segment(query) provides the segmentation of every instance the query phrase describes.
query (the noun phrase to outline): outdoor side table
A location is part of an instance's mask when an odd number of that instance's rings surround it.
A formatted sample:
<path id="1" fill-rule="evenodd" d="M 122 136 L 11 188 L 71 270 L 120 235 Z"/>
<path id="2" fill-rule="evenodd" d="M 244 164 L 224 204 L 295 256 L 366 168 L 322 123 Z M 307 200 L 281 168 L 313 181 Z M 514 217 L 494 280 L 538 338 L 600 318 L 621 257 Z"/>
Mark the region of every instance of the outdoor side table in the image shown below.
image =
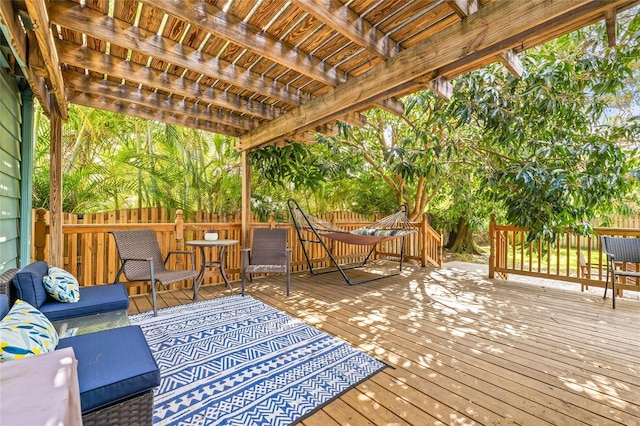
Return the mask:
<path id="1" fill-rule="evenodd" d="M 225 265 L 225 256 L 227 247 L 239 244 L 238 240 L 217 239 L 219 240 L 197 240 L 187 241 L 186 245 L 200 248 L 200 251 L 202 260 L 199 273 L 196 279 L 199 288 L 202 283 L 205 275 L 205 273 L 207 268 L 218 268 L 227 288 L 234 291 L 229 282 L 224 269 Z M 212 247 L 216 247 L 220 248 L 217 260 L 208 261 L 206 257 L 205 248 L 210 248 Z"/>

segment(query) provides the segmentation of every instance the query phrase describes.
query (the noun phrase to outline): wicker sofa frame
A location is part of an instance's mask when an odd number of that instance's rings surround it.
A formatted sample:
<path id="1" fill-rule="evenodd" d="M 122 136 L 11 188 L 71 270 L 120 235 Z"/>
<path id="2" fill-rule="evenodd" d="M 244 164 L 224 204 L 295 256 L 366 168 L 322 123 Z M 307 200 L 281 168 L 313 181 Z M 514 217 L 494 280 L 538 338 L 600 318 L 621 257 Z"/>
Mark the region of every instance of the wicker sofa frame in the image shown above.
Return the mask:
<path id="1" fill-rule="evenodd" d="M 82 419 L 84 426 L 118 425 L 128 426 L 143 425 L 151 425 L 153 420 L 153 398 L 154 396 L 153 389 L 109 405 L 83 414 Z M 11 280 L 19 269 L 9 269 L 0 275 L 0 294 L 4 294 L 8 296 L 10 301 L 12 301 Z"/>

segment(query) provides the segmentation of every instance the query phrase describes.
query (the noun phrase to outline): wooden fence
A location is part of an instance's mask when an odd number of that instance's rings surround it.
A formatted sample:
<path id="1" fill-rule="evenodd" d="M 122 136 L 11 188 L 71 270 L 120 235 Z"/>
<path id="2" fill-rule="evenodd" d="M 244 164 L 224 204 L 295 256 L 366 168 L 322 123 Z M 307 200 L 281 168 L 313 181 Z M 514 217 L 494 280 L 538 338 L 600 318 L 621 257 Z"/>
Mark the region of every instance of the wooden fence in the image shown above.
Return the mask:
<path id="1" fill-rule="evenodd" d="M 147 228 L 155 230 L 162 254 L 174 250 L 194 250 L 184 244 L 189 240 L 202 239 L 205 231 L 211 229 L 216 230 L 221 238 L 241 240 L 241 222 L 239 216 L 219 216 L 203 213 L 194 213 L 194 222 L 185 222 L 180 209 L 174 215 L 162 208 L 144 208 L 85 215 L 63 214 L 63 263 L 62 267 L 77 276 L 82 286 L 113 282 L 120 265 L 115 242 L 108 232 L 114 230 Z M 420 222 L 411 223 L 419 231 L 405 239 L 405 259 L 417 260 L 422 267 L 430 264 L 442 266 L 442 235 L 430 227 L 425 218 Z M 49 215 L 45 209 L 37 209 L 34 214 L 32 260 L 49 260 L 49 250 L 47 242 Z M 268 222 L 252 222 L 252 227 L 275 227 L 288 229 L 289 247 L 293 248 L 291 267 L 293 272 L 308 270 L 301 246 L 291 224 L 274 222 L 273 215 Z M 328 243 L 340 263 L 362 262 L 370 247 L 353 245 L 332 241 Z M 371 219 L 351 212 L 335 212 L 318 216 L 346 230 L 352 230 L 371 223 Z M 239 280 L 241 264 L 241 247 L 245 245 L 243 241 L 238 245 L 227 248 L 225 272 L 231 281 Z M 381 243 L 374 254 L 376 258 L 399 258 L 401 239 Z M 314 269 L 332 266 L 330 259 L 316 243 L 307 247 Z M 129 294 L 142 294 L 151 290 L 148 283 L 128 283 Z M 187 256 L 172 256 L 170 268 L 180 268 L 189 263 Z M 223 282 L 216 270 L 206 272 L 204 284 Z M 207 253 L 208 261 L 218 258 L 214 248 Z M 201 265 L 200 251 L 195 250 L 196 266 Z M 188 287 L 188 283 L 177 284 Z"/>
<path id="2" fill-rule="evenodd" d="M 590 286 L 604 287 L 607 273 L 606 258 L 601 247 L 600 236 L 633 237 L 640 238 L 640 228 L 594 228 L 596 235 L 582 236 L 568 232 L 553 244 L 548 241 L 538 240 L 534 242 L 527 242 L 527 230 L 513 226 L 496 224 L 494 215 L 492 214 L 489 229 L 491 249 L 489 263 L 489 277 L 493 278 L 497 275 L 505 279 L 511 274 L 574 282 L 581 285 L 582 290 Z M 615 287 L 621 291 L 625 289 L 640 291 L 640 279 L 625 278 Z M 640 271 L 640 265 L 631 263 L 618 266 L 629 270 Z"/>

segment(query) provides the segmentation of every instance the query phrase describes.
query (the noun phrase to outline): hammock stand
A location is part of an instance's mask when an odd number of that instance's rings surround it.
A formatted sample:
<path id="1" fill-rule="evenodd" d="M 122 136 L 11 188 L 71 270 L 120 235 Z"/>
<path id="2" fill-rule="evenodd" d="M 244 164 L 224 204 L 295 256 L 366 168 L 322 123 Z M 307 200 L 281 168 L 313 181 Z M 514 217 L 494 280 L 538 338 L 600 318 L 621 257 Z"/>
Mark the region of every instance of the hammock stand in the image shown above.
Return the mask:
<path id="1" fill-rule="evenodd" d="M 328 222 L 304 212 L 295 200 L 289 198 L 288 203 L 289 211 L 311 275 L 317 275 L 339 271 L 349 285 L 355 285 L 393 276 L 398 275 L 402 270 L 404 255 L 404 240 L 407 235 L 418 231 L 409 227 L 407 215 L 408 208 L 405 204 L 401 205 L 395 213 L 380 220 L 368 226 L 351 231 L 346 231 Z M 399 266 L 396 272 L 361 280 L 353 281 L 346 275 L 345 270 L 363 267 L 371 257 L 378 243 L 398 238 L 402 238 Z M 362 263 L 354 265 L 340 265 L 330 249 L 325 242 L 322 237 L 354 245 L 372 245 L 371 249 Z M 313 268 L 305 243 L 321 244 L 335 266 L 335 269 L 318 271 Z M 305 232 L 312 233 L 313 237 L 306 237 Z"/>

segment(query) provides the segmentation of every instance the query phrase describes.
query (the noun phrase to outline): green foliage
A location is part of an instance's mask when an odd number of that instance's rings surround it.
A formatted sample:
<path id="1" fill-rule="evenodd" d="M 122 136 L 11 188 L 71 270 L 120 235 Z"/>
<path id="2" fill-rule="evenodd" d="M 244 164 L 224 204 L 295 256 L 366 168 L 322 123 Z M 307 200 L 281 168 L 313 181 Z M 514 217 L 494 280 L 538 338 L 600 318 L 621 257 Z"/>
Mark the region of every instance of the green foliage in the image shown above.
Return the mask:
<path id="1" fill-rule="evenodd" d="M 619 203 L 637 184 L 633 167 L 638 151 L 629 142 L 638 139 L 638 127 L 630 122 L 607 123 L 604 114 L 626 79 L 633 73 L 629 65 L 640 57 L 636 38 L 635 43 L 596 53 L 583 49 L 565 51 L 561 59 L 551 44 L 524 58 L 526 73 L 519 80 L 500 71 L 500 66 L 491 66 L 459 78 L 456 87 L 456 101 L 451 105 L 450 112 L 459 116 L 458 126 L 476 126 L 482 136 L 477 142 L 478 147 L 491 154 L 486 157 L 483 180 L 484 194 L 491 201 L 505 205 L 507 221 L 515 225 L 530 228 L 532 238 L 548 236 L 553 238 L 567 226 L 585 230 L 585 222 L 619 207 Z M 571 44 L 571 39 L 560 39 L 557 43 L 564 48 Z"/>

